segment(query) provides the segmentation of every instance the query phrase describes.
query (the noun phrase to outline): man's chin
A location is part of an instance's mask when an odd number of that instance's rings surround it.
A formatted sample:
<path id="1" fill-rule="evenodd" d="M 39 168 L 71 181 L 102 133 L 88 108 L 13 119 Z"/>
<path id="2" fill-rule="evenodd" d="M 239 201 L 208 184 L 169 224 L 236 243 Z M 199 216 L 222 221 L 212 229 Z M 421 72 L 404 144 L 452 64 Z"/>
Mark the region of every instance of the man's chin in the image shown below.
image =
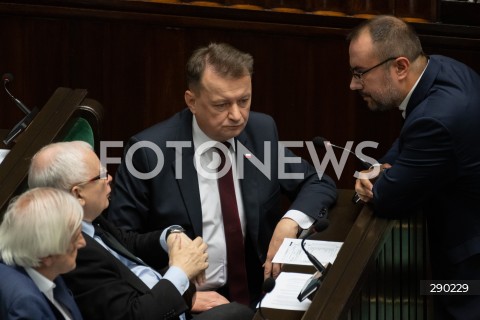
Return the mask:
<path id="1" fill-rule="evenodd" d="M 226 130 L 224 132 L 224 141 L 228 140 L 232 138 L 236 137 L 244 130 L 244 126 L 239 126 L 241 127 L 232 127 L 226 128 Z"/>
<path id="2" fill-rule="evenodd" d="M 377 106 L 371 98 L 366 96 L 363 96 L 363 98 L 365 102 L 367 105 L 368 109 L 372 111 L 376 111 L 377 110 Z"/>
<path id="3" fill-rule="evenodd" d="M 365 103 L 366 101 L 367 106 L 370 111 L 382 111 L 382 108 L 374 101 L 370 98 L 368 97 L 364 97 Z"/>

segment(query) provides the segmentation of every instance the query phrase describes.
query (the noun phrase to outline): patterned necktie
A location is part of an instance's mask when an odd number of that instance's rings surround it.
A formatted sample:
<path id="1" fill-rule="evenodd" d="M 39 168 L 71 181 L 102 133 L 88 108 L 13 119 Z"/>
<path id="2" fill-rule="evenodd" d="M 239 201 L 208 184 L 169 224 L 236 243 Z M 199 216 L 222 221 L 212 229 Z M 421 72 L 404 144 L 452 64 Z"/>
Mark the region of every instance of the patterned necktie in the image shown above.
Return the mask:
<path id="1" fill-rule="evenodd" d="M 247 305 L 250 303 L 246 270 L 245 263 L 244 239 L 240 222 L 238 209 L 235 192 L 231 165 L 229 157 L 224 154 L 223 150 L 216 149 L 221 159 L 221 163 L 218 169 L 220 170 L 225 167 L 228 160 L 229 170 L 225 175 L 218 177 L 218 184 L 225 235 L 227 252 L 227 281 L 231 300 Z M 224 144 L 229 148 L 230 144 L 226 141 Z"/>
<path id="2" fill-rule="evenodd" d="M 99 236 L 106 245 L 119 254 L 128 259 L 140 265 L 147 266 L 143 261 L 134 255 L 124 246 L 111 234 L 105 230 L 99 225 L 94 225 L 95 231 L 95 235 Z"/>

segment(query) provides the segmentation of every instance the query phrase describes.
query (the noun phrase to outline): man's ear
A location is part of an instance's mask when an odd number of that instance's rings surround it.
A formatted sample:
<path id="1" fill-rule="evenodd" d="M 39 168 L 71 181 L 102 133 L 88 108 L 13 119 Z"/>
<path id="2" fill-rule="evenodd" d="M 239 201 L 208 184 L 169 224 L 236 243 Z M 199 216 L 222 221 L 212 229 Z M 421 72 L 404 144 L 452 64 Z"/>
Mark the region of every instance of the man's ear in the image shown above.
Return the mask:
<path id="1" fill-rule="evenodd" d="M 73 186 L 71 190 L 71 194 L 78 200 L 82 207 L 86 206 L 85 205 L 85 201 L 82 195 L 82 189 L 78 186 Z"/>
<path id="2" fill-rule="evenodd" d="M 41 266 L 43 267 L 47 267 L 47 268 L 51 266 L 53 263 L 53 261 L 52 256 L 46 256 L 48 257 L 44 257 L 40 259 Z"/>
<path id="3" fill-rule="evenodd" d="M 403 79 L 407 76 L 409 69 L 410 65 L 410 61 L 405 57 L 400 57 L 395 60 L 395 71 L 397 75 L 398 79 Z"/>
<path id="4" fill-rule="evenodd" d="M 192 91 L 186 89 L 184 97 L 185 101 L 186 104 L 192 113 L 195 114 L 196 112 L 195 104 L 196 100 L 195 95 Z"/>

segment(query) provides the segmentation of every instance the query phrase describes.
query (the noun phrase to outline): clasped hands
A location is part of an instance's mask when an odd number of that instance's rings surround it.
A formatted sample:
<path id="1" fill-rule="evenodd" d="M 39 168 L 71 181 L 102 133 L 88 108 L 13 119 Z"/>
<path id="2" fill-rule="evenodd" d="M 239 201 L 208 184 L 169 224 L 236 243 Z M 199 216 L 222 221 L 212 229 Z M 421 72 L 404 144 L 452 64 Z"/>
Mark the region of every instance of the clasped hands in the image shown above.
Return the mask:
<path id="1" fill-rule="evenodd" d="M 169 250 L 169 266 L 175 266 L 183 270 L 189 279 L 197 285 L 201 285 L 205 283 L 205 271 L 208 266 L 208 260 L 207 245 L 200 236 L 192 240 L 185 233 L 175 233 L 168 236 L 167 243 Z M 215 291 L 196 291 L 191 312 L 197 313 L 205 311 L 219 305 L 230 303 L 227 299 Z"/>

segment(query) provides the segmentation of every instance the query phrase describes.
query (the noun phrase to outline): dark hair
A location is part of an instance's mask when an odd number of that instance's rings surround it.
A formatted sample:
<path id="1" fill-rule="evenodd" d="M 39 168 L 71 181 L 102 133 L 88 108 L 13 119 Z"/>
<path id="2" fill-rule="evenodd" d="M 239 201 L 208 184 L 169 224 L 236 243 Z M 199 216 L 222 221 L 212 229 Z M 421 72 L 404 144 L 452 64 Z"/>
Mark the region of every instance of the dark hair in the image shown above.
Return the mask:
<path id="1" fill-rule="evenodd" d="M 419 55 L 423 54 L 423 50 L 419 39 L 413 27 L 402 20 L 393 16 L 384 15 L 380 15 L 364 22 L 352 30 L 346 39 L 350 42 L 356 39 L 365 31 L 369 32 L 372 40 L 374 53 L 380 61 L 392 57 L 397 57 L 402 56 L 407 57 L 410 61 L 414 61 Z"/>
<path id="2" fill-rule="evenodd" d="M 186 66 L 186 73 L 187 85 L 189 89 L 198 89 L 201 84 L 201 78 L 207 65 L 211 66 L 221 77 L 239 78 L 246 75 L 252 75 L 253 71 L 253 59 L 250 54 L 242 52 L 227 44 L 223 43 L 211 43 L 206 47 L 202 47 L 196 50 L 189 59 Z"/>

